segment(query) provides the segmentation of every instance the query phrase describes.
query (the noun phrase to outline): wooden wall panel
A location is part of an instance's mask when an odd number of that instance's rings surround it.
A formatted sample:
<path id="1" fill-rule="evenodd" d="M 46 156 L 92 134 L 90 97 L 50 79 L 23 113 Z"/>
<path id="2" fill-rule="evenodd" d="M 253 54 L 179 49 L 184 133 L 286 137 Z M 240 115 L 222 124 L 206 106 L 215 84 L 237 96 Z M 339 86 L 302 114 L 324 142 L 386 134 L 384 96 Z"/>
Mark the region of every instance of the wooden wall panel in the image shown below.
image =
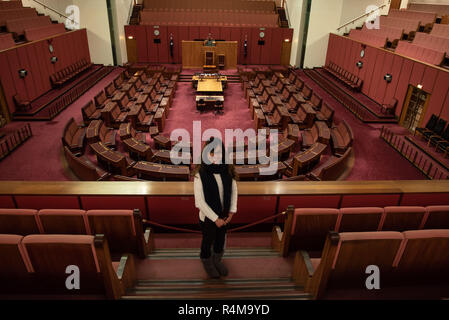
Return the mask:
<path id="1" fill-rule="evenodd" d="M 422 83 L 422 80 L 424 75 L 425 65 L 417 62 L 415 62 L 413 66 L 413 68 L 410 79 L 410 84 L 417 86 L 417 85 Z"/>
<path id="2" fill-rule="evenodd" d="M 393 79 L 391 83 L 387 83 L 386 87 L 386 91 L 384 99 L 384 103 L 389 103 L 394 96 L 399 82 L 399 76 L 401 72 L 403 61 L 404 60 L 401 56 L 395 55 L 393 58 L 393 63 L 390 74 L 391 73 L 393 77 Z M 402 106 L 398 106 L 399 109 Z"/>
<path id="3" fill-rule="evenodd" d="M 203 42 L 197 41 L 182 41 L 182 64 L 184 68 L 202 68 L 204 64 L 204 49 Z M 225 54 L 226 58 L 226 68 L 234 69 L 237 65 L 237 42 L 217 42 L 217 47 L 208 47 L 206 50 L 215 51 L 215 56 L 217 60 L 217 54 Z"/>
<path id="4" fill-rule="evenodd" d="M 33 100 L 51 90 L 50 75 L 85 57 L 90 62 L 86 30 L 83 29 L 56 36 L 52 38 L 46 39 L 25 44 L 9 49 L 5 50 L 0 53 L 0 79 L 10 113 L 15 112 L 15 105 L 13 101 L 13 96 L 20 93 L 24 99 Z M 25 79 L 20 79 L 18 71 L 22 69 L 28 70 L 28 75 Z M 59 59 L 56 64 L 52 64 L 50 59 L 54 55 Z M 50 42 L 54 48 L 54 53 L 50 53 L 48 47 Z"/>
<path id="5" fill-rule="evenodd" d="M 429 120 L 432 114 L 440 115 L 446 112 L 443 108 L 445 104 L 446 99 L 449 95 L 448 91 L 449 81 L 449 73 L 442 71 L 438 71 L 436 78 L 435 84 L 433 88 L 429 103 L 428 109 L 425 115 L 424 122 L 425 124 Z"/>
<path id="6" fill-rule="evenodd" d="M 423 84 L 423 90 L 431 94 L 429 105 L 425 115 L 424 122 L 428 120 L 432 114 L 442 115 L 449 120 L 449 72 L 433 66 L 378 48 L 367 46 L 364 58 L 359 58 L 357 46 L 361 49 L 362 44 L 349 38 L 331 34 L 329 39 L 328 54 L 326 58 L 327 62 L 332 61 L 336 63 L 350 71 L 359 59 L 364 63 L 363 67 L 358 73 L 359 77 L 364 81 L 362 92 L 379 103 L 389 103 L 394 96 L 398 101 L 398 107 L 396 110 L 397 117 L 401 115 L 404 102 L 410 84 L 415 86 L 419 84 Z M 386 73 L 392 74 L 393 78 L 392 82 L 388 84 L 382 79 Z"/>

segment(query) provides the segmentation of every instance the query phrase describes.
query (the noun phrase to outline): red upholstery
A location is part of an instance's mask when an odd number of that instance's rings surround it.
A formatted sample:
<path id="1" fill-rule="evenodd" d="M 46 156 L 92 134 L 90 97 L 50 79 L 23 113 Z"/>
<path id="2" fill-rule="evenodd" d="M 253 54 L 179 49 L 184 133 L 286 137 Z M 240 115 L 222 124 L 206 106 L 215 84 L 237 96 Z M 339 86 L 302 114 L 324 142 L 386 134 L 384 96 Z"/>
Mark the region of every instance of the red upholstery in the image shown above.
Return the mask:
<path id="1" fill-rule="evenodd" d="M 72 117 L 66 125 L 64 130 L 62 139 L 63 145 L 68 147 L 72 152 L 80 152 L 83 150 L 85 141 L 85 128 L 78 126 Z"/>
<path id="2" fill-rule="evenodd" d="M 413 230 L 417 230 L 421 228 L 422 224 L 426 211 L 424 207 L 385 207 L 384 210 L 385 210 L 384 215 L 381 220 L 379 230 L 386 231 L 398 231 Z"/>
<path id="3" fill-rule="evenodd" d="M 442 63 L 445 56 L 445 51 L 436 50 L 411 43 L 404 41 L 400 41 L 395 51 L 396 53 L 410 57 L 430 64 L 439 65 Z"/>
<path id="4" fill-rule="evenodd" d="M 22 3 L 21 1 L 0 1 L 0 11 L 7 10 L 19 9 L 23 8 Z"/>
<path id="5" fill-rule="evenodd" d="M 2 284 L 0 287 L 0 292 L 6 294 L 10 294 L 20 290 L 22 286 L 27 284 L 31 280 L 28 273 L 31 272 L 31 266 L 23 246 L 22 241 L 23 237 L 16 235 L 6 235 L 0 234 L 0 255 L 2 258 L 2 263 L 0 263 L 0 280 Z"/>
<path id="6" fill-rule="evenodd" d="M 430 206 L 426 208 L 427 212 L 423 226 L 424 229 L 449 229 L 449 206 Z"/>
<path id="7" fill-rule="evenodd" d="M 13 38 L 11 33 L 3 33 L 5 34 L 0 34 L 0 51 L 3 50 L 11 48 L 15 46 L 15 42 Z"/>
<path id="8" fill-rule="evenodd" d="M 6 21 L 9 20 L 16 19 L 20 19 L 30 17 L 35 17 L 37 16 L 37 12 L 35 8 L 21 8 L 19 9 L 1 10 L 0 13 L 0 27 L 2 26 L 6 26 Z"/>
<path id="9" fill-rule="evenodd" d="M 10 20 L 9 18 L 6 22 L 6 26 L 8 31 L 17 35 L 24 35 L 26 29 L 31 29 L 46 26 L 52 26 L 51 20 L 49 16 L 36 16 L 38 17 L 26 18 L 16 19 Z"/>
<path id="10" fill-rule="evenodd" d="M 37 210 L 21 209 L 0 209 L 0 234 L 12 234 L 21 235 L 38 234 L 42 233 L 42 227 L 38 218 L 37 214 Z"/>
<path id="11" fill-rule="evenodd" d="M 58 210 L 52 209 L 50 210 L 40 210 L 38 214 L 39 219 L 43 229 L 43 233 L 50 234 L 72 234 L 87 235 L 91 234 L 90 228 L 87 220 L 87 216 L 85 210 Z"/>
<path id="12" fill-rule="evenodd" d="M 417 31 L 419 27 L 420 21 L 418 20 L 412 20 L 397 18 L 389 16 L 380 16 L 380 28 L 384 27 L 385 26 L 395 28 L 403 29 L 404 33 L 408 34 L 413 31 Z"/>
<path id="13" fill-rule="evenodd" d="M 433 50 L 448 53 L 449 51 L 449 35 L 447 38 L 436 36 L 429 34 L 421 32 L 417 32 L 415 37 L 413 41 L 413 44 L 418 45 L 422 47 L 426 47 Z"/>
<path id="14" fill-rule="evenodd" d="M 400 10 L 396 9 L 390 9 L 388 16 L 394 18 L 395 18 L 420 21 L 422 25 L 434 23 L 436 19 L 436 13 L 424 12 L 416 11 L 401 9 Z"/>
<path id="15" fill-rule="evenodd" d="M 336 228 L 337 232 L 355 232 L 378 231 L 379 229 L 379 224 L 381 220 L 384 210 L 383 208 L 367 207 L 361 208 L 346 208 L 340 209 L 340 214 L 337 223 Z"/>
<path id="16" fill-rule="evenodd" d="M 24 29 L 25 39 L 28 41 L 35 41 L 51 37 L 55 35 L 61 34 L 66 32 L 65 25 L 61 23 L 57 24 L 54 24 Z"/>
<path id="17" fill-rule="evenodd" d="M 432 30 L 430 34 L 434 36 L 446 38 L 449 38 L 449 25 L 445 24 L 434 24 Z"/>
<path id="18" fill-rule="evenodd" d="M 388 36 L 381 33 L 379 33 L 370 32 L 374 30 L 367 30 L 369 29 L 364 30 L 352 29 L 350 32 L 349 36 L 350 38 L 364 43 L 375 47 L 380 47 L 382 48 L 386 46 L 386 44 Z"/>

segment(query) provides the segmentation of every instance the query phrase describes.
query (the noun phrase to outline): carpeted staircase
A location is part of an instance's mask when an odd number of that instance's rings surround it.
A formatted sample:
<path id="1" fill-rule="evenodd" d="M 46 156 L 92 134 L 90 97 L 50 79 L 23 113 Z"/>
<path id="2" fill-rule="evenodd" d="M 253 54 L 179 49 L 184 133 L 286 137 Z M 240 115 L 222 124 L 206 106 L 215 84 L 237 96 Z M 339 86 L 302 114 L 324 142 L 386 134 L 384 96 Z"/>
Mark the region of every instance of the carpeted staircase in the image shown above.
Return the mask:
<path id="1" fill-rule="evenodd" d="M 272 299 L 304 300 L 311 298 L 302 288 L 295 285 L 285 267 L 276 268 L 277 263 L 285 266 L 285 259 L 281 258 L 278 252 L 270 248 L 259 247 L 257 248 L 232 248 L 227 250 L 225 255 L 224 260 L 230 271 L 229 278 L 217 280 L 207 279 L 202 274 L 202 268 L 199 256 L 199 249 L 162 249 L 156 250 L 137 268 L 138 272 L 153 267 L 154 271 L 151 278 L 138 280 L 134 288 L 128 291 L 122 298 L 126 300 L 191 299 Z"/>

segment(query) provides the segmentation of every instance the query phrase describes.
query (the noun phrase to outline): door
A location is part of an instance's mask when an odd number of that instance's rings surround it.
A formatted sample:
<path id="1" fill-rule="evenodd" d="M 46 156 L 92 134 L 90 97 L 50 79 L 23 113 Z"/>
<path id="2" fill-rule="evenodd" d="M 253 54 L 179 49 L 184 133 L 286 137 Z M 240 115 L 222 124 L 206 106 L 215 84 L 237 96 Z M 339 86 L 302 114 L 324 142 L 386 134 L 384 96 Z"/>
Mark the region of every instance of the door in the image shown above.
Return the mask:
<path id="1" fill-rule="evenodd" d="M 412 132 L 417 128 L 422 126 L 423 117 L 426 111 L 431 95 L 420 89 L 416 87 L 410 85 L 409 90 L 407 96 L 405 107 L 403 113 L 401 117 L 401 125 L 406 128 Z"/>
<path id="2" fill-rule="evenodd" d="M 4 93 L 2 86 L 0 82 L 0 128 L 9 123 L 11 119 L 10 118 L 9 111 Z"/>
<path id="3" fill-rule="evenodd" d="M 391 0 L 390 9 L 390 10 L 393 9 L 400 9 L 401 5 L 401 0 Z"/>
<path id="4" fill-rule="evenodd" d="M 134 39 L 131 39 L 127 38 L 126 41 L 127 50 L 128 62 L 131 63 L 137 63 L 137 40 L 133 38 Z"/>
<path id="5" fill-rule="evenodd" d="M 281 55 L 281 59 L 280 64 L 285 66 L 289 66 L 290 64 L 291 53 L 292 45 L 291 41 L 284 41 L 282 42 Z"/>

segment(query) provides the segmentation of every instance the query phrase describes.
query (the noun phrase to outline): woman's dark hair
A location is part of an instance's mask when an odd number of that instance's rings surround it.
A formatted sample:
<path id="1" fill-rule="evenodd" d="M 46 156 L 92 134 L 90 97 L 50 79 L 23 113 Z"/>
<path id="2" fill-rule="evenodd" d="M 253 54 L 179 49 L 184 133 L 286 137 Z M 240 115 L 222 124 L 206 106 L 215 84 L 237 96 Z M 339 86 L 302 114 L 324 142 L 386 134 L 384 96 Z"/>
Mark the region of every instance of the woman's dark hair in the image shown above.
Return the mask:
<path id="1" fill-rule="evenodd" d="M 234 164 L 226 164 L 226 154 L 227 154 L 225 146 L 222 140 L 218 138 L 214 137 L 211 137 L 205 144 L 202 150 L 201 155 L 201 164 L 195 166 L 195 170 L 194 168 L 192 175 L 194 176 L 199 173 L 201 169 L 205 166 L 210 165 L 205 163 L 204 164 L 203 155 L 203 154 L 206 148 L 207 147 L 212 144 L 215 144 L 215 147 L 219 145 L 221 145 L 222 149 L 222 161 L 221 165 L 227 166 L 228 171 L 232 178 L 236 177 L 235 176 L 235 169 Z"/>

